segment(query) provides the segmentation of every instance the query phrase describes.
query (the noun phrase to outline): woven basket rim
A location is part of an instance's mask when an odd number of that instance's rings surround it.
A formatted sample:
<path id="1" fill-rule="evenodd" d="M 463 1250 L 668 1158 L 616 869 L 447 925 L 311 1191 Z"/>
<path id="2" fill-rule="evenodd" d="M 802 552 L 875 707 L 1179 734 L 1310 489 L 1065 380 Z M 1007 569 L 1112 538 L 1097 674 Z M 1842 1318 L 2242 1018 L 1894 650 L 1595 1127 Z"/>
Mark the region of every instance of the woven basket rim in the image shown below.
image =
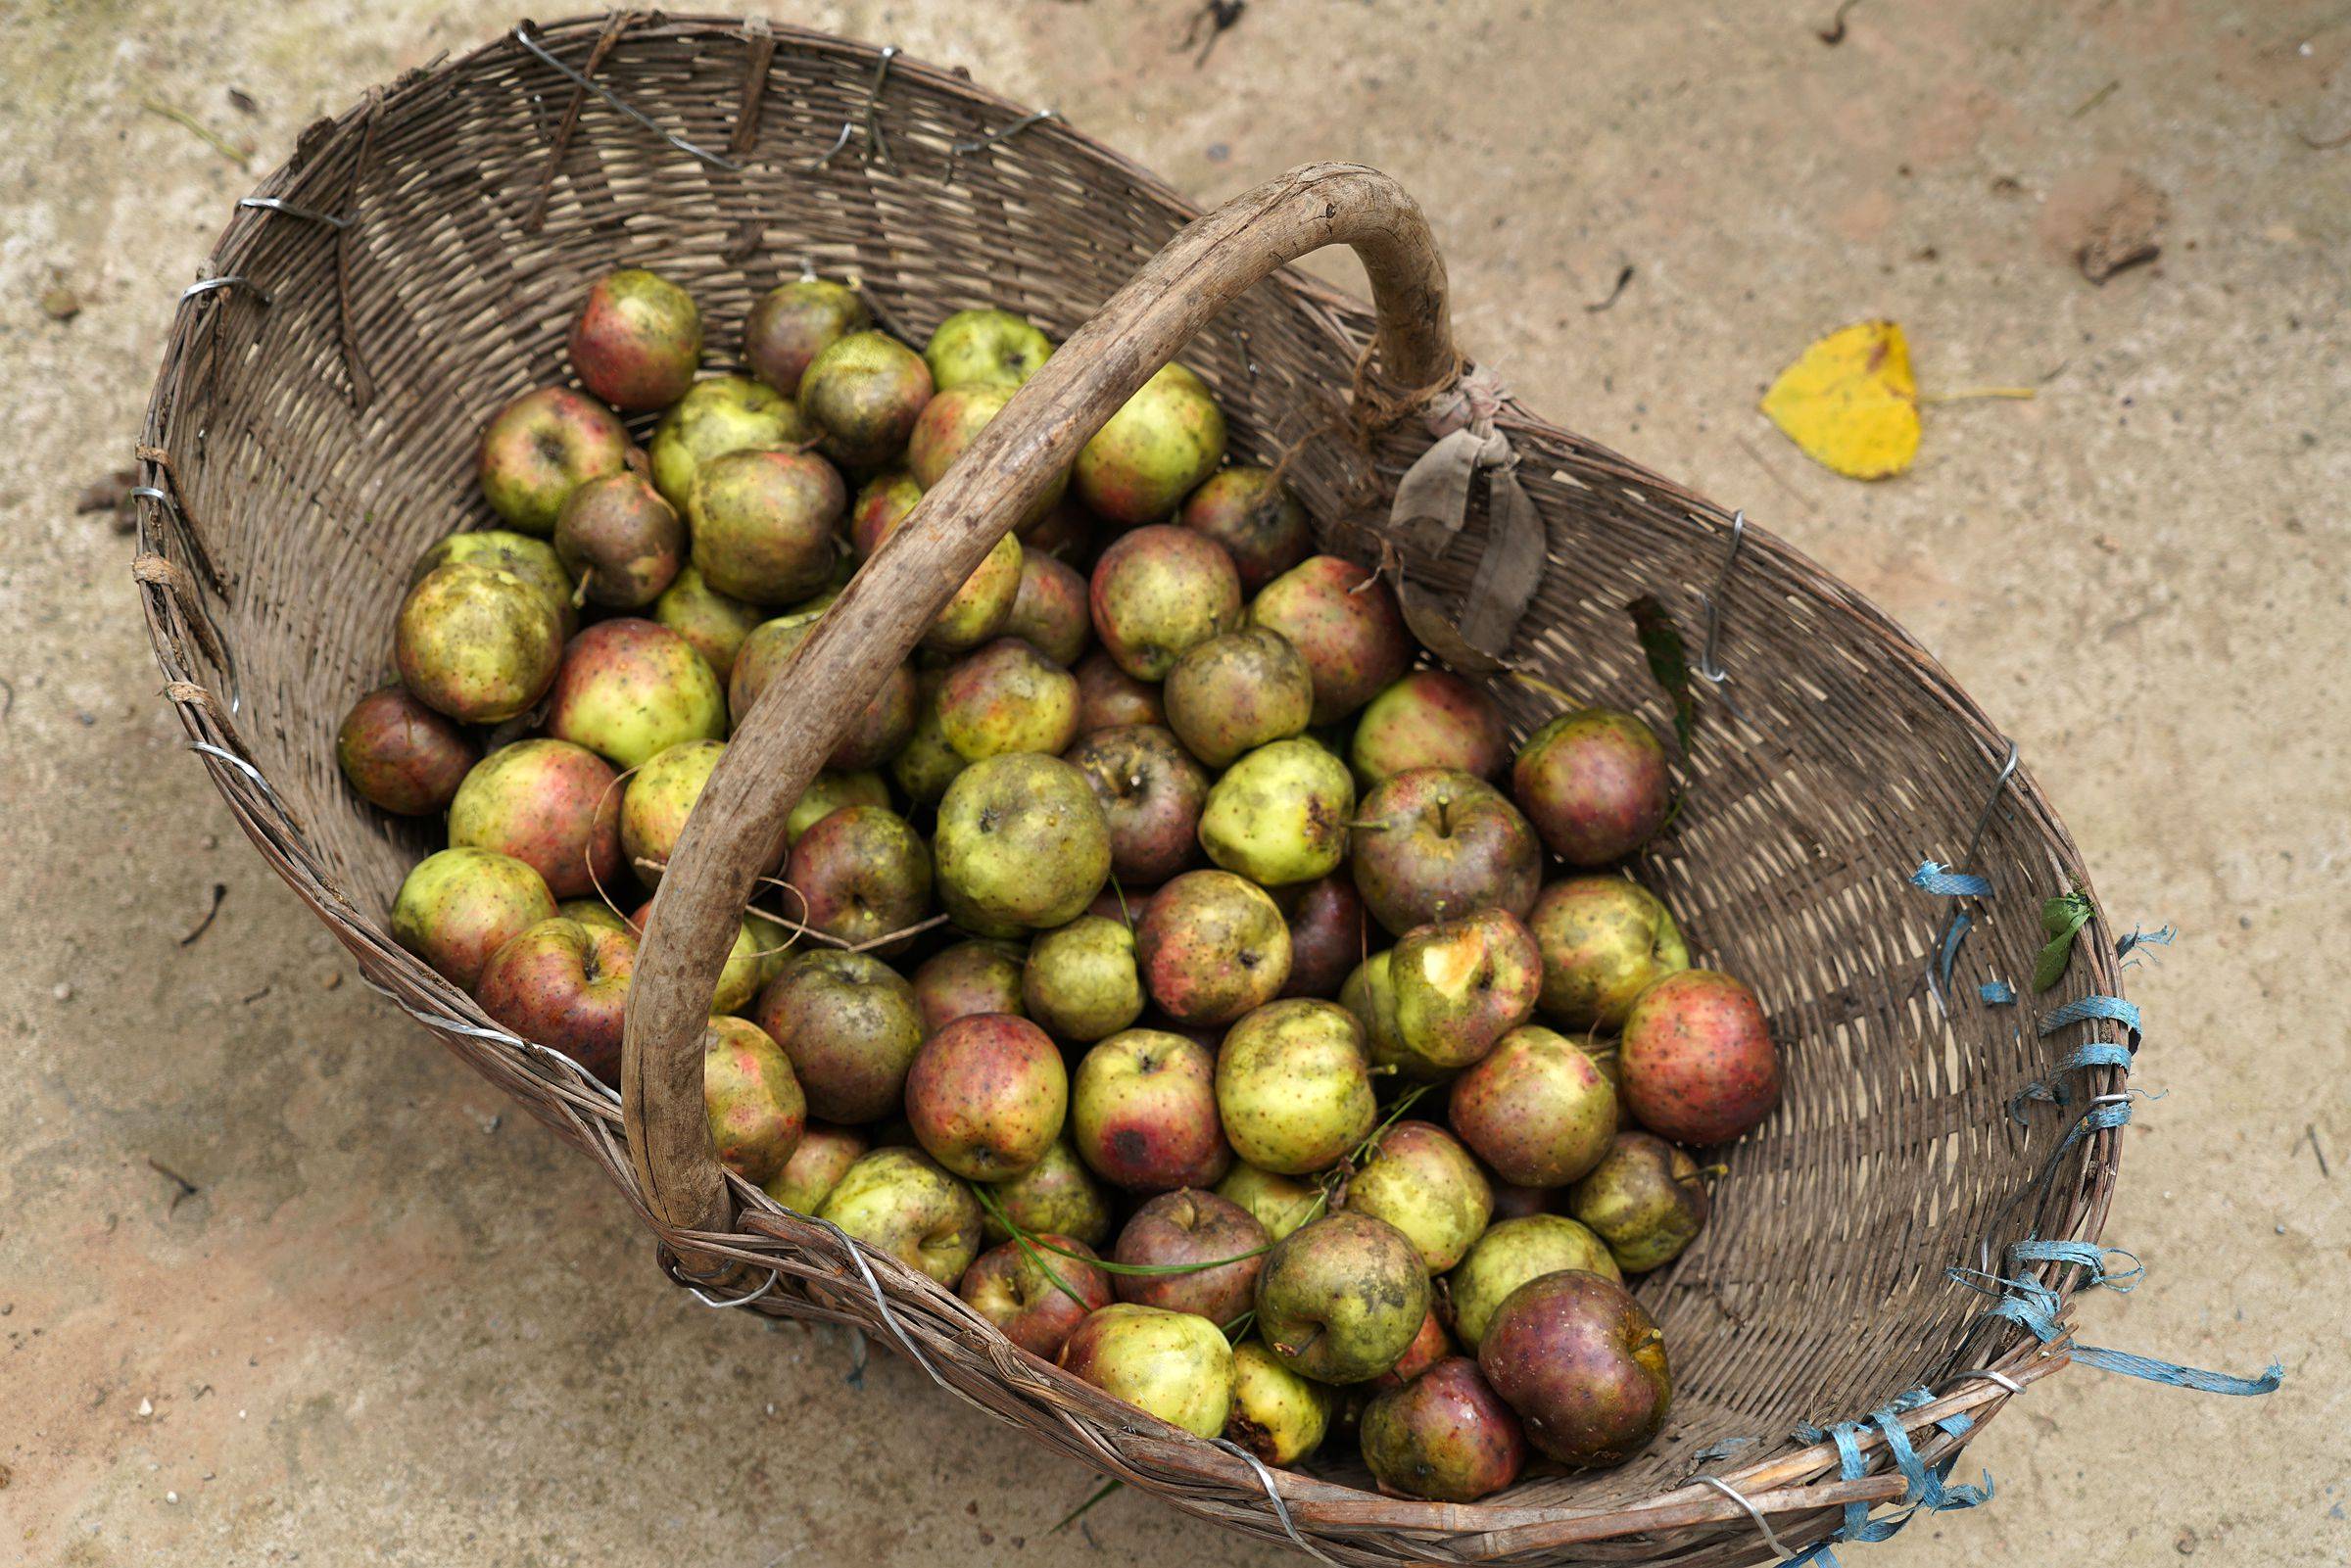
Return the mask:
<path id="1" fill-rule="evenodd" d="M 138 549 L 168 565 L 139 573 L 141 605 L 170 703 L 245 834 L 358 959 L 368 983 L 445 1037 L 462 1036 L 504 1068 L 467 1053 L 476 1068 L 520 1099 L 531 1086 L 569 1109 L 581 1144 L 649 1222 L 621 1132 L 618 1099 L 564 1059 L 506 1034 L 470 998 L 392 941 L 386 922 L 356 907 L 308 840 L 306 826 L 269 785 L 209 672 L 223 669 L 204 601 L 220 589 L 173 473 L 176 405 L 200 341 L 223 314 L 215 296 L 190 296 L 177 307 L 138 446 L 140 481 L 169 499 L 140 500 Z M 1405 1533 L 1438 1560 L 1478 1560 L 1506 1552 L 1710 1525 L 1709 1541 L 1756 1534 L 1746 1513 L 1699 1488 L 1671 1488 L 1641 1503 L 1594 1508 L 1489 1501 L 1462 1506 L 1381 1497 L 1299 1472 L 1270 1471 L 1238 1453 L 1161 1425 L 1010 1344 L 952 1294 L 903 1264 L 788 1212 L 741 1180 L 733 1183 L 744 1212 L 735 1234 L 660 1237 L 835 1288 L 843 1299 L 920 1300 L 984 1342 L 995 1376 L 1045 1395 L 1069 1428 L 1099 1422 L 1173 1454 L 1226 1505 L 1262 1515 L 1262 1534 L 1303 1542 L 1295 1523 L 1343 1522 Z M 1961 724 L 1994 767 L 2007 740 L 1933 655 L 1868 598 L 1762 526 L 1748 523 L 1745 550 L 1787 582 L 1853 619 L 1863 635 L 1901 661 L 1901 675 Z M 254 194 L 297 204 L 333 181 L 378 116 L 519 49 L 510 33 L 409 71 L 303 132 L 294 155 L 258 184 Z M 1554 443 L 1641 490 L 1668 499 L 1702 531 L 1728 528 L 1724 508 L 1508 401 L 1497 423 L 1508 432 Z M 2065 1240 L 2096 1241 L 2110 1208 L 2123 1146 L 2119 1128 L 2084 1137 L 2069 1191 Z M 1764 1507 L 1791 1544 L 1825 1538 L 1836 1521 L 1833 1452 L 1797 1475 L 1785 1504 Z M 2028 767 L 2017 766 L 2005 797 L 2059 868 L 2087 890 L 2091 882 L 2078 849 Z M 1268 281 L 1309 309 L 1351 352 L 1368 335 L 1369 310 L 1345 291 L 1289 267 Z M 1149 169 L 1056 119 L 1028 132 L 1063 138 L 1185 217 L 1198 209 Z M 897 54 L 889 71 L 991 114 L 1017 119 L 1031 110 L 953 71 Z M 648 39 L 744 37 L 743 18 L 652 14 L 636 17 L 619 48 Z M 2125 995 L 2111 930 L 2100 914 L 2086 930 L 2075 969 L 2094 992 Z M 235 277 L 271 214 L 237 210 L 209 253 L 206 278 Z M 1985 1364 L 2025 1384 L 2061 1367 L 2064 1359 L 2011 1327 Z M 785 24 L 766 24 L 778 46 L 838 58 L 869 71 L 883 58 L 879 48 Z M 1932 1462 L 1954 1453 L 2012 1397 L 2010 1387 L 1985 1382 L 1963 1397 L 1975 1427 L 1920 1449 Z M 594 14 L 533 28 L 543 46 L 557 51 L 602 32 L 611 19 Z M 1102 1470 L 1163 1493 L 1173 1490 L 1121 1464 L 1109 1445 L 1093 1442 Z M 2063 1301 L 2076 1289 L 2074 1271 L 2044 1264 L 2039 1274 Z M 855 1307 L 802 1313 L 872 1326 Z M 1895 1492 L 1847 1483 L 1847 1496 L 1875 1501 Z M 1872 1480 L 1890 1482 L 1882 1450 L 1872 1454 Z M 1926 1422 L 1951 1408 L 1942 1401 L 1910 1418 Z M 2095 1086 L 2119 1088 L 2120 1073 L 2106 1069 Z M 1722 1467 L 1735 1481 L 1754 1468 Z"/>

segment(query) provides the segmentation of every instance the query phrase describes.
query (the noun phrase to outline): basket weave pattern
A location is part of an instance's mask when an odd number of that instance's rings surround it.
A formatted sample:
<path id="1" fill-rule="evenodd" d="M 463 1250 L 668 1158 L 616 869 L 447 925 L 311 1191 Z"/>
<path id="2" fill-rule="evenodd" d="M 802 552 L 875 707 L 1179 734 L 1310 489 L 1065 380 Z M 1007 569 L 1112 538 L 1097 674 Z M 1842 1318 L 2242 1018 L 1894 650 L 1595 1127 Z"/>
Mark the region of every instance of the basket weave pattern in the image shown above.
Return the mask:
<path id="1" fill-rule="evenodd" d="M 753 299 L 803 266 L 857 278 L 890 323 L 917 341 L 949 309 L 1000 303 L 1064 338 L 1194 215 L 1163 183 L 1055 120 L 960 153 L 1028 113 L 946 72 L 895 58 L 876 95 L 877 51 L 778 26 L 661 17 L 567 22 L 535 35 L 552 53 L 732 169 L 682 152 L 510 39 L 399 81 L 311 131 L 262 192 L 299 211 L 240 209 L 207 269 L 236 279 L 182 304 L 144 431 L 141 596 L 170 699 L 247 834 L 388 994 L 642 1202 L 613 1094 L 558 1058 L 514 1039 L 388 936 L 387 906 L 429 832 L 374 813 L 348 790 L 332 757 L 334 718 L 385 676 L 391 619 L 413 556 L 454 525 L 490 520 L 473 488 L 468 423 L 527 388 L 564 379 L 567 313 L 589 281 L 613 265 L 654 265 L 692 290 L 711 322 L 713 368 Z M 1703 959 L 1756 984 L 1788 1068 L 1783 1110 L 1732 1151 L 1709 1229 L 1639 1292 L 1673 1347 L 1676 1411 L 1665 1440 L 1621 1471 L 1535 1475 L 1482 1505 L 1453 1506 L 1378 1497 L 1353 1460 L 1283 1474 L 1173 1431 L 1013 1348 L 949 1293 L 739 1185 L 737 1232 L 669 1237 L 771 1279 L 744 1309 L 846 1323 L 918 1359 L 946 1389 L 1097 1468 L 1230 1526 L 1351 1561 L 1751 1563 L 1773 1555 L 1753 1518 L 1720 1492 L 1685 1485 L 1708 1444 L 1762 1438 L 1715 1465 L 1794 1546 L 1824 1537 L 1845 1501 L 1898 1497 L 1898 1476 L 1838 1481 L 1835 1453 L 1786 1437 L 1797 1422 L 1851 1418 L 1923 1382 L 1950 1398 L 1914 1415 L 1930 1462 L 1956 1446 L 1930 1423 L 1954 1407 L 1988 1418 L 2011 1391 L 1953 1375 L 1989 1365 L 2026 1383 L 2054 1364 L 1944 1276 L 2025 1237 L 2095 1237 L 2112 1190 L 2119 1136 L 2106 1129 L 2061 1152 L 2062 1120 L 2010 1118 L 2006 1102 L 2079 1032 L 2038 1040 L 2035 1002 L 1994 1009 L 1961 983 L 1943 1011 L 1927 984 L 1944 906 L 1904 881 L 1920 858 L 1969 863 L 1993 882 L 1966 941 L 1966 973 L 2030 974 L 2041 897 L 2087 877 L 2061 826 L 2026 773 L 2007 779 L 1972 861 L 1967 853 L 2005 749 L 1996 729 L 1899 628 L 1783 544 L 1751 527 L 1720 605 L 1722 688 L 1704 688 L 1684 811 L 1641 874 L 1683 917 Z M 1580 698 L 1662 713 L 1624 608 L 1649 593 L 1694 629 L 1731 543 L 1725 510 L 1507 402 L 1498 416 L 1548 536 L 1548 566 L 1511 660 Z M 1229 412 L 1236 460 L 1279 458 L 1333 549 L 1370 560 L 1383 541 L 1356 524 L 1430 439 L 1410 417 L 1360 445 L 1335 433 L 1372 320 L 1361 305 L 1289 271 L 1250 291 L 1186 351 Z M 1440 554 L 1404 553 L 1406 580 L 1445 600 L 1465 591 L 1484 544 L 1481 513 Z M 2091 926 L 2063 996 L 2121 992 L 2108 932 Z M 1557 704 L 1506 680 L 1494 686 L 1520 736 Z"/>

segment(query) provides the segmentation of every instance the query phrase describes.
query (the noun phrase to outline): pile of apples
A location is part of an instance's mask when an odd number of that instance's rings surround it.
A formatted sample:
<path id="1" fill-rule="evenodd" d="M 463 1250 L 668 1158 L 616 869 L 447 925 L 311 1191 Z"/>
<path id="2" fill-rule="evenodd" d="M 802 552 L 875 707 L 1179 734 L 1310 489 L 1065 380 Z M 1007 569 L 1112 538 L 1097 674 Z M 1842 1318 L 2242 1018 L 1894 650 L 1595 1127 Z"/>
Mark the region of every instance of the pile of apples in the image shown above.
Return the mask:
<path id="1" fill-rule="evenodd" d="M 1160 369 L 964 583 L 799 798 L 726 965 L 704 1049 L 708 1121 L 717 1158 L 790 1210 L 818 1216 L 956 1291 L 1014 1343 L 1167 1421 L 1290 1466 L 1350 1434 L 1382 1488 L 1465 1502 L 1511 1483 L 1534 1450 L 1567 1467 L 1622 1463 L 1661 1430 L 1672 1386 L 1661 1333 L 1621 1281 L 1668 1262 L 1705 1223 L 1713 1175 L 1690 1153 L 1745 1134 L 1777 1103 L 1781 1074 L 1760 1005 L 1738 979 L 1695 968 L 1668 909 L 1617 868 L 1664 827 L 1674 806 L 1666 751 L 1640 718 L 1600 708 L 1559 713 L 1513 749 L 1503 713 L 1480 686 L 1425 664 L 1386 581 L 1315 546 L 1309 515 L 1268 468 L 1224 463 L 1225 419 L 1204 381 L 1176 363 Z M 509 1028 L 613 1081 L 646 903 L 729 736 L 845 583 L 1054 349 L 1033 324 L 999 309 L 958 310 L 918 351 L 882 330 L 854 288 L 809 276 L 765 295 L 744 323 L 743 373 L 701 377 L 703 322 L 688 292 L 648 270 L 599 279 L 569 338 L 577 381 L 519 397 L 480 433 L 479 485 L 504 527 L 453 533 L 418 561 L 394 631 L 399 683 L 362 696 L 341 727 L 337 757 L 356 790 L 390 813 L 447 816 L 449 845 L 412 868 L 392 910 L 396 936 Z M 660 413 L 642 451 L 621 415 Z"/>

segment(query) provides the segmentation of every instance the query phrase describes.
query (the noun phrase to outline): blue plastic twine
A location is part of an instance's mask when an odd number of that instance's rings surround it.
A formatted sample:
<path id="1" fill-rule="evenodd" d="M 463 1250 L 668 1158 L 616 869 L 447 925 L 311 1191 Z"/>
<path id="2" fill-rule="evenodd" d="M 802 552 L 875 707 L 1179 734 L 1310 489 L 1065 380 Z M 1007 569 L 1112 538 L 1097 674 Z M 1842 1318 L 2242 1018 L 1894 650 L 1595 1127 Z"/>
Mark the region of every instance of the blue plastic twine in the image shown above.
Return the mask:
<path id="1" fill-rule="evenodd" d="M 1985 897 L 1992 891 L 1990 879 L 1979 875 L 1955 871 L 1928 858 L 1908 877 L 1911 884 L 1933 895 L 1956 898 Z M 1929 977 L 1939 997 L 1948 989 L 1953 964 L 1961 942 L 1972 925 L 1972 917 L 1964 910 L 1954 909 L 1940 938 L 1937 953 L 1930 959 Z"/>

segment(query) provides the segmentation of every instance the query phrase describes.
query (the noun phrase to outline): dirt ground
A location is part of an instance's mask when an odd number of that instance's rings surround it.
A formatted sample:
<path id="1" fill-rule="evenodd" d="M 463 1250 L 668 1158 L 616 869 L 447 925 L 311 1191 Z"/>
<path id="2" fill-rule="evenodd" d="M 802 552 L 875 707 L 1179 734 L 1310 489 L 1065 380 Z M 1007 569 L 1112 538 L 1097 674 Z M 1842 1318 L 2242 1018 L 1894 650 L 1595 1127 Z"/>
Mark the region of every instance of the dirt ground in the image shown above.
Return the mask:
<path id="1" fill-rule="evenodd" d="M 791 20 L 901 46 L 1064 113 L 1207 201 L 1323 155 L 1381 165 L 1421 197 L 1450 255 L 1463 344 L 1504 368 L 1528 403 L 1755 514 L 1904 619 L 2011 732 L 2078 835 L 2119 923 L 2177 924 L 2180 941 L 2133 976 L 2150 1024 L 2124 1181 L 2108 1236 L 2146 1259 L 2144 1287 L 2081 1305 L 2085 1339 L 2236 1371 L 2282 1359 L 2286 1387 L 2266 1401 L 2207 1398 L 2078 1370 L 2033 1391 L 1971 1450 L 1997 1480 L 1995 1501 L 1845 1555 L 1883 1565 L 2059 1560 L 2337 1565 L 2351 1558 L 2344 1301 L 2351 1279 L 2351 1010 L 2339 981 L 2351 874 L 2351 682 L 2343 679 L 2351 478 L 2351 148 L 2310 146 L 2351 133 L 2351 18 L 2332 2 L 1860 0 L 1831 44 L 1832 0 L 1713 7 L 1256 0 L 1202 63 L 1182 46 L 1190 0 L 803 5 Z M 508 10 L 462 0 L 243 6 L 216 0 L 19 0 L 0 15 L 0 351 L 18 455 L 0 468 L 0 1554 L 41 1564 L 338 1562 L 772 1564 L 1277 1560 L 1139 1497 L 1120 1495 L 1054 1534 L 1093 1478 L 980 1420 L 882 1354 L 856 1386 L 842 1338 L 703 1311 L 663 1282 L 624 1206 L 564 1150 L 376 1000 L 231 826 L 166 709 L 128 585 L 129 543 L 74 497 L 128 457 L 167 322 L 235 197 L 361 87 L 510 25 Z M 1870 487 L 1814 468 L 1754 412 L 1758 390 L 1810 338 L 1876 313 L 1907 325 L 1928 393 L 2021 383 L 2034 399 L 1934 404 L 1914 471 Z M 2074 261 L 2090 224 L 2134 177 L 2160 194 L 2159 257 L 2093 286 Z M 246 168 L 161 109 L 255 149 Z"/>

